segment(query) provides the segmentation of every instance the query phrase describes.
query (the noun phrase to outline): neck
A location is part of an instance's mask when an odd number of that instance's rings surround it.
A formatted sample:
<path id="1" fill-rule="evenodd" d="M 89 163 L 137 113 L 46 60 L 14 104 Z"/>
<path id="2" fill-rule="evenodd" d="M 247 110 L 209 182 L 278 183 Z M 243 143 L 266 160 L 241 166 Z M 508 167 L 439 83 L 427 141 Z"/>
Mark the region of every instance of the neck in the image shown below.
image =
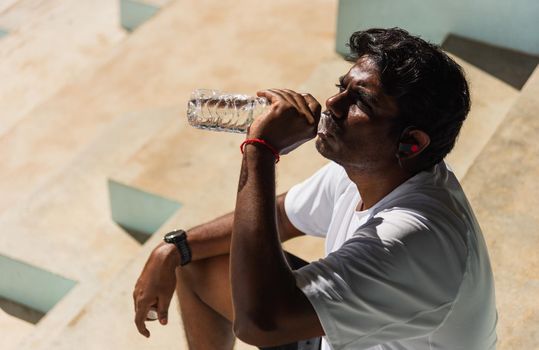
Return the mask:
<path id="1" fill-rule="evenodd" d="M 397 187 L 414 175 L 398 167 L 393 167 L 381 169 L 377 171 L 360 169 L 352 167 L 344 166 L 348 176 L 356 185 L 359 191 L 362 201 L 358 206 L 357 210 L 365 210 L 370 208 L 373 206 Z"/>

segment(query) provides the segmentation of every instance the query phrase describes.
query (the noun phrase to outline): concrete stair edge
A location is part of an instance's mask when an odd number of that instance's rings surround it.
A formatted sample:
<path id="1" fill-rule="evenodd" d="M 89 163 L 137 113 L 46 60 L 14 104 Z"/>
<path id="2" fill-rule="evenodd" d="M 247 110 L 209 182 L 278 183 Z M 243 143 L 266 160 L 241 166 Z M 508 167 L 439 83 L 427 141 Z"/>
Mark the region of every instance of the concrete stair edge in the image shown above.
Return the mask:
<path id="1" fill-rule="evenodd" d="M 539 293 L 539 260 L 536 253 L 539 246 L 539 237 L 537 229 L 539 225 L 539 215 L 536 209 L 539 205 L 537 178 L 539 171 L 539 148 L 537 142 L 539 127 L 537 116 L 539 110 L 539 66 L 521 90 L 520 96 L 508 112 L 507 116 L 468 172 L 462 183 L 482 227 L 491 258 L 491 263 L 495 277 L 499 322 L 498 332 L 499 348 L 506 349 L 520 348 L 525 349 L 538 348 L 539 344 L 537 337 L 529 337 L 535 332 L 539 323 L 539 309 L 536 302 L 536 297 Z"/>
<path id="2" fill-rule="evenodd" d="M 451 55 L 463 68 L 469 81 L 472 104 L 471 110 L 461 130 L 454 149 L 449 154 L 446 159 L 459 179 L 463 179 L 468 170 L 487 143 L 507 114 L 509 110 L 519 96 L 519 91 L 506 83 L 460 58 L 453 55 Z"/>

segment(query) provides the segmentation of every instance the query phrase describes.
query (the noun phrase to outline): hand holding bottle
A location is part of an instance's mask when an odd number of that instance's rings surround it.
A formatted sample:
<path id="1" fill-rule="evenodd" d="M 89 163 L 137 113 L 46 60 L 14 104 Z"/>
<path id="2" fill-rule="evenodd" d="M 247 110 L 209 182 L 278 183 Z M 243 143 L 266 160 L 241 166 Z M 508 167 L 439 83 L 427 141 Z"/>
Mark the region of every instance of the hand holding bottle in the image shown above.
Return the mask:
<path id="1" fill-rule="evenodd" d="M 249 128 L 248 133 L 248 138 L 259 138 L 264 140 L 271 144 L 280 154 L 286 154 L 298 147 L 302 144 L 316 136 L 318 122 L 320 118 L 321 107 L 311 94 L 300 94 L 291 90 L 285 89 L 271 89 L 257 92 L 257 96 L 266 98 L 272 105 L 261 115 L 256 118 Z"/>

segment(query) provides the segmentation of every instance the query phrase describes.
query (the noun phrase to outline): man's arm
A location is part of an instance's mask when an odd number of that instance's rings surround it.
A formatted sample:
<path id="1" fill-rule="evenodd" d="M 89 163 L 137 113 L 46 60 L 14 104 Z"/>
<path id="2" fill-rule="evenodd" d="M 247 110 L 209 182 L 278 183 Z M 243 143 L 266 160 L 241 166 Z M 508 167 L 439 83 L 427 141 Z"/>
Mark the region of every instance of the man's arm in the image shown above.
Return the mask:
<path id="1" fill-rule="evenodd" d="M 258 346 L 273 346 L 322 335 L 324 332 L 314 309 L 305 295 L 296 285 L 295 278 L 285 259 L 279 236 L 279 226 L 276 219 L 275 184 L 275 159 L 272 153 L 262 144 L 248 144 L 245 149 L 238 190 L 231 247 L 231 278 L 234 313 L 234 331 L 239 338 L 248 343 Z M 312 126 L 315 122 L 311 114 L 320 107 L 312 97 L 301 103 L 301 95 L 272 90 L 264 95 L 272 101 L 272 110 L 266 115 L 257 119 L 251 128 L 249 137 L 264 139 L 279 150 L 290 150 L 313 137 Z M 312 105 L 313 111 L 307 110 L 307 101 Z M 289 135 L 281 135 L 284 129 Z M 312 120 L 307 121 L 309 112 Z"/>
<path id="2" fill-rule="evenodd" d="M 137 281 L 133 294 L 136 314 L 135 323 L 140 333 L 148 337 L 150 333 L 145 326 L 146 316 L 151 307 L 157 307 L 158 317 L 161 324 L 167 324 L 168 309 L 176 284 L 175 269 L 179 266 L 180 256 L 176 247 L 172 244 L 161 242 L 151 253 Z M 231 235 L 234 218 L 234 213 L 232 212 L 209 222 L 195 227 L 187 231 L 187 239 L 192 255 L 192 262 L 220 255 L 229 254 L 230 250 Z M 278 224 L 281 242 L 304 234 L 293 226 L 286 215 L 284 205 L 285 193 L 277 197 Z"/>
<path id="3" fill-rule="evenodd" d="M 231 236 L 234 219 L 234 211 L 214 220 L 199 226 L 193 228 L 187 231 L 188 243 L 191 249 L 193 261 L 230 253 Z M 286 192 L 276 197 L 277 209 L 277 222 L 280 242 L 284 242 L 295 237 L 301 236 L 305 234 L 292 225 L 285 212 L 284 203 Z M 176 250 L 173 254 L 178 254 Z"/>

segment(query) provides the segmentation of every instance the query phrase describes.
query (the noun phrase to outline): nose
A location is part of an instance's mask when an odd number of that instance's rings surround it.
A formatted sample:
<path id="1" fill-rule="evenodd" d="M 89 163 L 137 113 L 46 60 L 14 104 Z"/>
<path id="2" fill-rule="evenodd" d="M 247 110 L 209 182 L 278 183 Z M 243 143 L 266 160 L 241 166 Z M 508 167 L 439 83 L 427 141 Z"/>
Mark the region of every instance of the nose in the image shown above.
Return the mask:
<path id="1" fill-rule="evenodd" d="M 332 115 L 338 119 L 340 119 L 346 116 L 347 111 L 345 107 L 346 103 L 347 95 L 347 90 L 344 90 L 331 97 L 326 100 L 326 109 L 330 111 Z"/>

